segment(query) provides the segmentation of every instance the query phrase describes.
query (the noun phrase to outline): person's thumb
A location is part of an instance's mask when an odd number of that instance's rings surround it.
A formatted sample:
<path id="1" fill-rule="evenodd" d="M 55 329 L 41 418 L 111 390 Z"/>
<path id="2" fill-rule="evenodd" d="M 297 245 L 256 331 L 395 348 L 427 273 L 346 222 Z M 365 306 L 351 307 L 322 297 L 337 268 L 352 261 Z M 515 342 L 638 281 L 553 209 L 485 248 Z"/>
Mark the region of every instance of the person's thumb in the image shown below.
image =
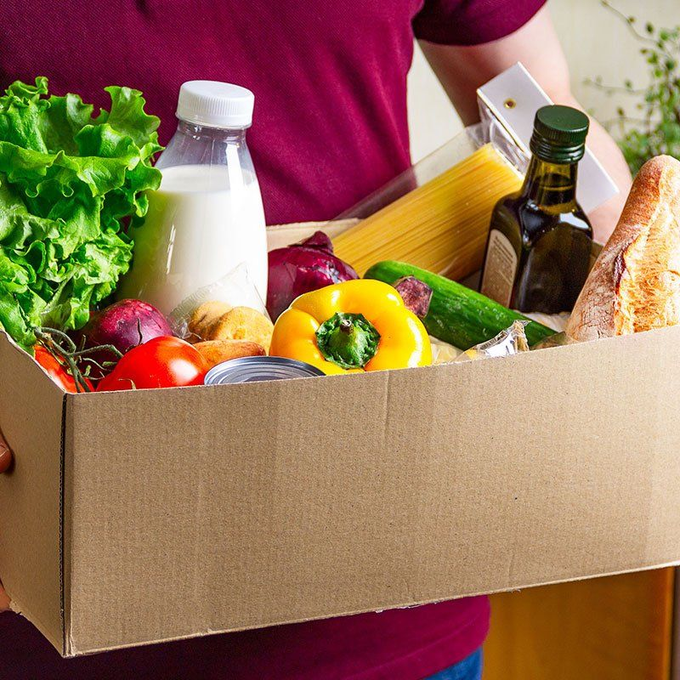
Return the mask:
<path id="1" fill-rule="evenodd" d="M 0 474 L 8 471 L 12 463 L 13 457 L 11 450 L 0 432 Z"/>

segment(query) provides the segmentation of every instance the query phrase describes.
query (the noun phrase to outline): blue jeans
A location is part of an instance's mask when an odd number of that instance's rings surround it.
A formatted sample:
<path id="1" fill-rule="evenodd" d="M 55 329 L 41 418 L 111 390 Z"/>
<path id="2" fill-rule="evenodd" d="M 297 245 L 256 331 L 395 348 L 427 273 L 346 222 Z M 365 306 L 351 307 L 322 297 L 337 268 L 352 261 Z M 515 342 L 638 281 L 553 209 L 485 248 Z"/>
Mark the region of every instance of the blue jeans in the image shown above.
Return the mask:
<path id="1" fill-rule="evenodd" d="M 481 680 L 482 674 L 482 651 L 481 648 L 460 662 L 429 677 L 427 680 Z"/>

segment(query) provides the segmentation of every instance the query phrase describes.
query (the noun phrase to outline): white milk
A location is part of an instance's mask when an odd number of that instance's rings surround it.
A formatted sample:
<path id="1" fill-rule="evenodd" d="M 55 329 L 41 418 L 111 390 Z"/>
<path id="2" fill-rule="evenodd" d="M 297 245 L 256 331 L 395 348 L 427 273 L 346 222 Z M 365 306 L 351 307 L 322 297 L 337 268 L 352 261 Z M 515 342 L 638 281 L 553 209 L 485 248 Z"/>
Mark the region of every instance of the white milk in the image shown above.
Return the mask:
<path id="1" fill-rule="evenodd" d="M 246 263 L 249 278 L 255 286 L 262 300 L 266 300 L 268 263 L 264 212 L 256 177 L 240 174 L 244 181 L 230 189 L 229 167 L 217 165 L 178 165 L 162 169 L 163 178 L 159 190 L 149 193 L 149 210 L 143 225 L 131 231 L 135 244 L 133 266 L 119 288 L 118 297 L 143 299 L 168 314 L 187 297 L 200 288 L 218 281 L 241 263 Z"/>

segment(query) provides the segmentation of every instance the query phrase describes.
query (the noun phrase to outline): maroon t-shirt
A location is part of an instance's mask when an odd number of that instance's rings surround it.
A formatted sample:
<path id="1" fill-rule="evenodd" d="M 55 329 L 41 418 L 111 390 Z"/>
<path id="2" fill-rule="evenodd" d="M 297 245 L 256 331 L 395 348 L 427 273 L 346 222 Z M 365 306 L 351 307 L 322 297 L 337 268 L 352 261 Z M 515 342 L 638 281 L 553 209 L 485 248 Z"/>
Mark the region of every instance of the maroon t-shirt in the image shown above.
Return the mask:
<path id="1" fill-rule="evenodd" d="M 193 79 L 215 79 L 250 87 L 256 98 L 254 125 L 247 135 L 262 188 L 268 224 L 329 218 L 345 210 L 410 165 L 406 104 L 406 78 L 412 59 L 414 37 L 445 44 L 469 45 L 491 41 L 513 32 L 533 16 L 545 0 L 203 0 L 58 0 L 1 0 L 0 13 L 0 87 L 18 79 L 30 81 L 38 75 L 48 76 L 52 92 L 79 92 L 85 101 L 106 105 L 102 88 L 112 83 L 142 89 L 148 101 L 147 110 L 162 117 L 161 140 L 167 142 L 175 127 L 174 111 L 180 83 Z M 299 624 L 115 652 L 64 661 L 27 622 L 14 614 L 0 615 L 0 674 L 3 678 L 78 679 L 260 679 L 414 679 L 428 676 L 465 658 L 483 642 L 488 628 L 489 611 L 487 598 L 472 598 L 448 603 Z"/>

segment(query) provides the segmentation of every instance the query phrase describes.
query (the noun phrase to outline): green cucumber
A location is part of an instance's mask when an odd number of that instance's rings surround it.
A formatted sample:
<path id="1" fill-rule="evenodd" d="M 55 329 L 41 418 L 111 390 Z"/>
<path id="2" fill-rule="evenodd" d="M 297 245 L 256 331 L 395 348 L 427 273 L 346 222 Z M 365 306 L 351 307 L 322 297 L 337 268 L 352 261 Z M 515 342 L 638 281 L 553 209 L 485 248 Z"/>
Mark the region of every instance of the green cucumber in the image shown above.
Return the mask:
<path id="1" fill-rule="evenodd" d="M 395 261 L 383 261 L 374 265 L 364 274 L 364 278 L 377 279 L 392 285 L 401 277 L 412 276 L 427 284 L 433 291 L 429 311 L 423 322 L 430 335 L 464 350 L 491 339 L 508 327 L 516 320 L 529 320 L 525 330 L 529 344 L 533 345 L 557 332 L 551 329 L 503 306 L 487 297 L 454 281 L 415 266 Z"/>

